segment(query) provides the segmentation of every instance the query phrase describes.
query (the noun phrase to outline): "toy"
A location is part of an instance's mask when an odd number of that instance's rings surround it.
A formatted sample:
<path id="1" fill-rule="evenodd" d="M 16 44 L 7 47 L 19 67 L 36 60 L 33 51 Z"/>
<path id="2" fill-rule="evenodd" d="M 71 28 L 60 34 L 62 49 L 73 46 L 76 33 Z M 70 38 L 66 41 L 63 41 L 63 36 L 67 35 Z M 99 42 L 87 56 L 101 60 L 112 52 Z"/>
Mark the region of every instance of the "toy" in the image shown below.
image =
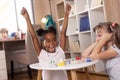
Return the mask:
<path id="1" fill-rule="evenodd" d="M 77 64 L 80 63 L 81 57 L 77 56 L 74 58 L 66 59 L 62 59 L 62 58 L 58 60 L 52 60 L 48 63 L 51 65 L 57 66 L 60 67 L 67 65 L 73 64 Z"/>
<path id="2" fill-rule="evenodd" d="M 55 64 L 60 67 L 64 66 L 65 64 L 64 60 L 61 58 L 60 61 L 59 61 Z"/>
<path id="3" fill-rule="evenodd" d="M 90 58 L 86 58 L 85 61 L 87 62 L 91 62 L 93 60 Z"/>

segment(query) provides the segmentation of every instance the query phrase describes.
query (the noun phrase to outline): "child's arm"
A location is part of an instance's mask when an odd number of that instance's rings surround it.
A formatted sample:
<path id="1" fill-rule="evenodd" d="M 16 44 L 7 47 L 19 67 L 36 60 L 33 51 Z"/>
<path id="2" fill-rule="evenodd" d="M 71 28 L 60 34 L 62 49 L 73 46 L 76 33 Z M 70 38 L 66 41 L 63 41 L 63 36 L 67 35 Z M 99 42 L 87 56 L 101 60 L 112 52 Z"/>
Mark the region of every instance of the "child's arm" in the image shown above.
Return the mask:
<path id="1" fill-rule="evenodd" d="M 66 40 L 66 32 L 68 24 L 68 18 L 71 8 L 71 6 L 67 4 L 66 3 L 66 8 L 64 16 L 64 21 L 62 30 L 60 36 L 60 47 L 64 50 L 65 50 Z"/>
<path id="2" fill-rule="evenodd" d="M 95 60 L 102 60 L 112 58 L 117 56 L 118 54 L 116 51 L 111 48 L 108 49 L 104 51 L 102 51 L 98 54 L 90 55 L 91 58 Z"/>
<path id="3" fill-rule="evenodd" d="M 98 43 L 100 41 L 101 37 L 97 36 L 96 37 L 96 42 L 92 44 L 86 49 L 83 51 L 82 56 L 84 58 L 89 57 L 94 48 Z"/>
<path id="4" fill-rule="evenodd" d="M 24 7 L 21 12 L 21 13 L 26 20 L 29 32 L 30 32 L 34 46 L 37 53 L 39 56 L 39 54 L 41 50 L 38 39 L 37 38 L 36 33 L 35 33 L 32 25 L 30 19 L 29 15 L 26 9 Z"/>
<path id="5" fill-rule="evenodd" d="M 101 51 L 101 50 L 107 42 L 108 41 L 111 39 L 112 34 L 108 33 L 107 33 L 104 35 L 103 36 L 96 46 L 95 47 L 92 52 L 90 56 L 91 58 L 96 59 L 105 59 L 116 56 L 116 55 L 115 51 L 111 50 L 110 48 L 104 51 Z"/>
<path id="6" fill-rule="evenodd" d="M 83 51 L 82 56 L 84 58 L 89 57 L 89 56 L 96 45 L 98 43 L 96 42 L 94 43 L 88 47 L 88 48 Z"/>

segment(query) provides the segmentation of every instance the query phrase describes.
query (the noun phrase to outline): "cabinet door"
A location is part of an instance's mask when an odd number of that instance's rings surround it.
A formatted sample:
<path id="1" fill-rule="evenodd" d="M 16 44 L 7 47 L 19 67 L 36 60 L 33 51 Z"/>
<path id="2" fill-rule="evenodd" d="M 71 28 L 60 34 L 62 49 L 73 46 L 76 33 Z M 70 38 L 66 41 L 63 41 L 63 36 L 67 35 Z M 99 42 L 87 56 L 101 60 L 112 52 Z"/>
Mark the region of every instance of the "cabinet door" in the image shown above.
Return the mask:
<path id="1" fill-rule="evenodd" d="M 7 80 L 7 71 L 6 64 L 5 51 L 4 50 L 0 50 L 0 80 Z"/>
<path id="2" fill-rule="evenodd" d="M 2 69 L 6 69 L 6 61 L 4 59 L 0 59 L 0 71 Z"/>
<path id="3" fill-rule="evenodd" d="M 4 50 L 0 50 L 0 59 L 5 59 L 5 54 Z"/>
<path id="4" fill-rule="evenodd" d="M 0 70 L 0 80 L 7 80 L 7 72 L 4 68 L 4 70 Z"/>
<path id="5" fill-rule="evenodd" d="M 4 50 L 0 50 L 0 71 L 2 69 L 6 69 L 6 62 L 5 55 L 5 51 Z"/>

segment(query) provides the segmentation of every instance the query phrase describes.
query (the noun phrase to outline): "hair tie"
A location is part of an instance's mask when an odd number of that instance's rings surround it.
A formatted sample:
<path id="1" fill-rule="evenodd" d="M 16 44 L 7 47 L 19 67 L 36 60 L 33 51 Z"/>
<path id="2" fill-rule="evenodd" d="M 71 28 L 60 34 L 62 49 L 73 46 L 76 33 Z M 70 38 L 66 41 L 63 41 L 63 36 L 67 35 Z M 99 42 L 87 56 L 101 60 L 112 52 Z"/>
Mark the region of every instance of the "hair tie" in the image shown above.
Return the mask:
<path id="1" fill-rule="evenodd" d="M 112 24 L 112 28 L 114 28 L 116 23 L 114 21 Z"/>
<path id="2" fill-rule="evenodd" d="M 115 24 L 117 23 L 113 22 L 110 26 L 110 27 L 113 32 L 114 27 L 115 29 Z"/>

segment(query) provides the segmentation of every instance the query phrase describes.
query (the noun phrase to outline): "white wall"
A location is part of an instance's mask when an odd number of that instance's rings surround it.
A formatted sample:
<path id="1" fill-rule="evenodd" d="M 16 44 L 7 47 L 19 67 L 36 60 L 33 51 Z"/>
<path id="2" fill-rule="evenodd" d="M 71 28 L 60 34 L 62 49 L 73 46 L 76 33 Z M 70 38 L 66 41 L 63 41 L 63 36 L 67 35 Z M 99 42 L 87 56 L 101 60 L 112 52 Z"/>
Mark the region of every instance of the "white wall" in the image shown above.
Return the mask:
<path id="1" fill-rule="evenodd" d="M 17 30 L 17 23 L 19 27 L 23 32 L 25 32 L 27 27 L 26 28 L 26 23 L 24 18 L 22 17 L 20 13 L 22 8 L 22 7 L 26 7 L 30 15 L 32 23 L 33 23 L 33 15 L 31 9 L 31 0 L 23 0 L 25 1 L 19 0 L 0 0 L 0 29 L 3 28 L 7 28 L 9 32 L 9 34 L 13 32 L 16 32 Z M 15 9 L 15 5 L 14 6 L 15 3 L 16 1 L 16 7 L 18 8 Z M 16 14 L 15 10 L 18 10 L 17 11 L 17 17 Z"/>
<path id="2" fill-rule="evenodd" d="M 34 8 L 35 22 L 37 24 L 42 24 L 40 25 L 44 26 L 41 22 L 42 17 L 43 17 L 48 14 L 50 14 L 50 11 L 49 0 L 33 0 L 33 3 L 34 7 L 32 8 Z M 62 0 L 50 0 L 51 7 L 52 11 L 52 16 L 55 21 L 57 21 L 56 8 L 56 3 Z"/>

